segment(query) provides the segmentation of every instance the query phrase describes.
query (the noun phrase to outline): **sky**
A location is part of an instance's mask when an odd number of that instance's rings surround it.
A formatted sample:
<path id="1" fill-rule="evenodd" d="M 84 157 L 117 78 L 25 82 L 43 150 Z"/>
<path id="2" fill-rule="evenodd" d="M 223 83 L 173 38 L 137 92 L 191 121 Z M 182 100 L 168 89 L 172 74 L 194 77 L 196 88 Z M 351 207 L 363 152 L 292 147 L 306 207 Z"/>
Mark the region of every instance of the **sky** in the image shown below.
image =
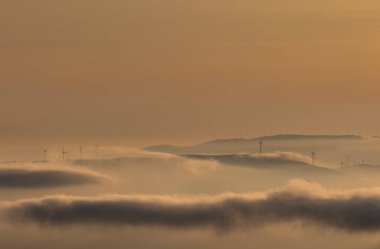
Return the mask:
<path id="1" fill-rule="evenodd" d="M 0 132 L 1 144 L 14 145 L 35 143 L 46 144 L 60 144 L 65 142 L 119 144 L 144 146 L 159 143 L 189 144 L 220 137 L 254 136 L 277 133 L 357 133 L 377 135 L 380 118 L 376 107 L 380 104 L 378 96 L 380 90 L 378 68 L 380 61 L 380 3 L 372 0 L 234 0 L 196 0 L 192 1 L 170 0 L 50 1 L 40 0 L 0 1 Z"/>

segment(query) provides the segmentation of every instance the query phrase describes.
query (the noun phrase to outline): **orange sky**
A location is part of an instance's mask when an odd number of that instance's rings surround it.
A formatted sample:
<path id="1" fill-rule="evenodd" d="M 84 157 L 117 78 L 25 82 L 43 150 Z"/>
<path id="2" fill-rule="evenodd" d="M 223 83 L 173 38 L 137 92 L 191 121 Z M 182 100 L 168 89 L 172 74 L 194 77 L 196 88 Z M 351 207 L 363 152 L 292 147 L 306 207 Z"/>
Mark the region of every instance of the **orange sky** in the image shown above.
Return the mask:
<path id="1" fill-rule="evenodd" d="M 161 142 L 192 143 L 217 137 L 234 136 L 251 136 L 281 132 L 328 133 L 352 131 L 377 134 L 380 117 L 378 113 L 380 85 L 378 71 L 380 64 L 380 2 L 371 0 L 283 0 L 208 0 L 182 1 L 178 0 L 42 1 L 0 1 L 0 135 L 2 142 L 10 143 L 74 141 L 137 144 L 147 144 Z"/>

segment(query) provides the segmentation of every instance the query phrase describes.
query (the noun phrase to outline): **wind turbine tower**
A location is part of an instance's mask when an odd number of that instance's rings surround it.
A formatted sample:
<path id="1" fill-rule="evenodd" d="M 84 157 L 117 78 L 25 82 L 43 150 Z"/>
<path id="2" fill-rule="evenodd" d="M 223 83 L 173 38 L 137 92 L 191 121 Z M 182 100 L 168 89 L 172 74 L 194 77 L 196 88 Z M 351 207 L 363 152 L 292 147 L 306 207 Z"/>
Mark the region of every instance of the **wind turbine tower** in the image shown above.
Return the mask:
<path id="1" fill-rule="evenodd" d="M 262 148 L 263 144 L 263 140 L 262 138 L 259 142 L 260 149 L 259 152 L 261 156 L 262 154 Z"/>
<path id="2" fill-rule="evenodd" d="M 43 154 L 44 162 L 46 162 L 46 154 L 48 151 L 48 149 L 43 149 Z"/>
<path id="3" fill-rule="evenodd" d="M 82 160 L 82 154 L 83 148 L 82 143 L 79 148 L 80 160 Z"/>
<path id="4" fill-rule="evenodd" d="M 312 164 L 314 167 L 315 162 L 317 159 L 317 157 L 315 151 L 312 151 L 311 156 Z"/>
<path id="5" fill-rule="evenodd" d="M 62 160 L 65 161 L 65 155 L 69 152 L 65 151 L 65 149 L 63 146 L 62 148 Z"/>

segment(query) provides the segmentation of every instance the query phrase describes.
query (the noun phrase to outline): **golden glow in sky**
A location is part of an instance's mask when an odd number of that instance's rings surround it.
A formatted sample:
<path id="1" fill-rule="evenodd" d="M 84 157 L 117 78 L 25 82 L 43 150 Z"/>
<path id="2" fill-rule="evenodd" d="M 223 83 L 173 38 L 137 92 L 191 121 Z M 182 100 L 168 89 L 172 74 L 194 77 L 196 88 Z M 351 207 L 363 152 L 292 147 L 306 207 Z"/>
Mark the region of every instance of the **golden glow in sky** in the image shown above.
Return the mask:
<path id="1" fill-rule="evenodd" d="M 329 133 L 349 131 L 377 134 L 379 95 L 380 2 L 367 0 L 317 1 L 286 0 L 282 1 L 255 0 L 219 1 L 142 0 L 136 1 L 40 1 L 0 1 L 0 61 L 1 75 L 0 110 L 2 114 L 0 129 L 5 140 L 44 138 L 61 139 L 68 138 L 118 140 L 144 144 L 159 140 L 182 142 L 192 142 L 211 137 L 235 136 L 242 133 L 248 136 L 281 132 Z"/>

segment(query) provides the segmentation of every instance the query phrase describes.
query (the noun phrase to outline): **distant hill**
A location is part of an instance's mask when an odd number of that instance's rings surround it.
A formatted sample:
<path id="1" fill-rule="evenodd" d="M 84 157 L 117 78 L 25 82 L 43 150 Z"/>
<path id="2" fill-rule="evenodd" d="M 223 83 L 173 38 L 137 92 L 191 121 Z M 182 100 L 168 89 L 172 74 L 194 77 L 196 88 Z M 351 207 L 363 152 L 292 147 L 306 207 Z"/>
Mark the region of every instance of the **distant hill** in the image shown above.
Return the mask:
<path id="1" fill-rule="evenodd" d="M 363 137 L 355 135 L 310 135 L 290 134 L 280 134 L 282 135 L 264 136 L 255 139 L 274 140 L 361 140 L 364 138 Z"/>
<path id="2" fill-rule="evenodd" d="M 354 135 L 307 135 L 287 134 L 281 135 L 265 136 L 249 139 L 236 138 L 228 139 L 218 139 L 195 145 L 189 146 L 159 145 L 148 147 L 145 150 L 156 152 L 163 152 L 181 155 L 182 154 L 218 154 L 241 153 L 252 153 L 257 151 L 257 147 L 258 141 L 263 140 L 264 142 L 264 147 L 268 148 L 268 143 L 272 146 L 271 150 L 287 150 L 283 145 L 289 146 L 290 142 L 294 142 L 295 145 L 304 142 L 308 142 L 312 143 L 319 142 L 327 142 L 332 141 L 336 142 L 355 141 L 363 140 L 364 138 Z M 281 146 L 276 148 L 277 144 Z"/>
<path id="3" fill-rule="evenodd" d="M 238 154 L 218 155 L 187 155 L 188 158 L 199 160 L 213 160 L 218 162 L 226 167 L 235 167 L 252 169 L 252 174 L 256 177 L 261 177 L 270 181 L 281 182 L 285 182 L 291 179 L 297 178 L 325 184 L 338 184 L 351 179 L 343 174 L 332 169 L 312 165 L 306 161 L 308 158 L 298 154 L 295 154 L 295 157 L 289 156 L 294 153 L 289 153 L 289 155 L 285 153 L 270 153 L 261 155 Z M 300 160 L 296 158 L 300 156 Z"/>
<path id="4" fill-rule="evenodd" d="M 280 141 L 285 140 L 295 141 L 302 140 L 356 140 L 360 140 L 364 139 L 360 136 L 354 135 L 311 135 L 291 134 L 278 134 L 280 135 L 263 136 L 255 138 L 249 139 L 238 138 L 224 139 L 218 139 L 210 141 L 201 144 L 229 143 L 231 144 L 236 143 L 251 143 L 256 141 L 265 140 L 276 140 Z"/>
<path id="5" fill-rule="evenodd" d="M 258 169 L 269 169 L 292 170 L 302 170 L 317 171 L 332 174 L 338 174 L 338 172 L 327 168 L 315 166 L 307 162 L 305 158 L 301 158 L 303 155 L 297 155 L 300 159 L 290 156 L 295 153 L 268 153 L 270 154 L 258 155 L 240 154 L 218 155 L 185 155 L 185 157 L 194 159 L 205 160 L 214 160 L 222 164 L 232 166 L 241 166 L 253 168 Z"/>

